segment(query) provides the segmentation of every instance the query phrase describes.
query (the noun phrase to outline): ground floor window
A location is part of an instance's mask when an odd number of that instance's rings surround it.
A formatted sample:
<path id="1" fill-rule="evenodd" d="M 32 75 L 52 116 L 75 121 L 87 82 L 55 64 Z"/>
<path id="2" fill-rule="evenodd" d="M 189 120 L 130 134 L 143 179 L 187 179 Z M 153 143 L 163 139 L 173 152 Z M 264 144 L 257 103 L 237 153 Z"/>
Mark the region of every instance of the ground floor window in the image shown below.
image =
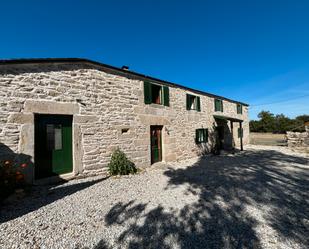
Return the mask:
<path id="1" fill-rule="evenodd" d="M 197 144 L 204 143 L 208 142 L 208 129 L 197 129 L 196 132 L 196 142 Z"/>

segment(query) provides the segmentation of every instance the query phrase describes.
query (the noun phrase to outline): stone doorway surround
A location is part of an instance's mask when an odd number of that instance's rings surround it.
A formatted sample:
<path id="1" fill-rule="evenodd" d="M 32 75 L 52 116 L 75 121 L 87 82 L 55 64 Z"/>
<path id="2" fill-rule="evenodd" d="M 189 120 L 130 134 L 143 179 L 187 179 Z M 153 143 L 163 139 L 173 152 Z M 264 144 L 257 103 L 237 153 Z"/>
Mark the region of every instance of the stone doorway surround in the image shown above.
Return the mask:
<path id="1" fill-rule="evenodd" d="M 83 117 L 86 115 L 79 115 L 80 111 L 80 107 L 78 103 L 72 103 L 51 101 L 39 100 L 25 100 L 23 111 L 16 113 L 10 113 L 8 122 L 21 125 L 20 130 L 20 137 L 18 147 L 18 153 L 21 154 L 30 156 L 32 160 L 32 165 L 35 165 L 34 158 L 34 119 L 34 114 L 71 115 L 73 116 L 72 131 L 73 167 L 73 171 L 70 173 L 64 174 L 57 177 L 53 177 L 37 181 L 34 180 L 34 169 L 33 167 L 26 172 L 25 181 L 31 184 L 41 183 L 39 182 L 46 183 L 57 180 L 52 178 L 70 179 L 83 172 L 82 157 L 83 157 L 82 136 L 80 128 L 80 124 L 87 121 L 89 116 Z"/>

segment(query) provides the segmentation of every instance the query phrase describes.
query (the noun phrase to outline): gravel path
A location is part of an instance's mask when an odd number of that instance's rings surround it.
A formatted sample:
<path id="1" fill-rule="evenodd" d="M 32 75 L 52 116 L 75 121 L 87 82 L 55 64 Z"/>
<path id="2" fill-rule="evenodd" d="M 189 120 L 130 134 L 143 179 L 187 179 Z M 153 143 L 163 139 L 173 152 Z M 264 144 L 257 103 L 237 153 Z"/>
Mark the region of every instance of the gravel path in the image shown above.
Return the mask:
<path id="1" fill-rule="evenodd" d="M 0 248 L 153 248 L 309 248 L 309 195 L 308 155 L 292 152 L 285 148 L 276 147 L 248 146 L 245 152 L 232 155 L 209 156 L 199 160 L 192 160 L 171 165 L 157 165 L 140 174 L 127 177 L 105 179 L 101 177 L 74 180 L 58 186 L 45 186 L 35 187 L 31 195 L 19 201 L 0 208 Z"/>

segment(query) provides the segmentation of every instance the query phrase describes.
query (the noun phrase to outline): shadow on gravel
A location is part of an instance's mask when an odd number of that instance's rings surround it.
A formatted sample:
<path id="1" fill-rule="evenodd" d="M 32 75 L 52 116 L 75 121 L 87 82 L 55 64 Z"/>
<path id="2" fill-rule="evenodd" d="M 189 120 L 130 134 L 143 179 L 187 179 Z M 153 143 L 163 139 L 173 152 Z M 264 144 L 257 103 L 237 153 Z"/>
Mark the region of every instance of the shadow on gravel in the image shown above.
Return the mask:
<path id="1" fill-rule="evenodd" d="M 188 185 L 187 190 L 200 198 L 197 202 L 185 206 L 180 210 L 175 208 L 167 209 L 160 205 L 153 209 L 147 210 L 147 204 L 134 201 L 114 205 L 104 219 L 108 225 L 124 225 L 128 227 L 118 238 L 118 243 L 125 243 L 130 248 L 179 248 L 229 248 L 261 248 L 261 242 L 256 230 L 258 223 L 252 211 L 246 209 L 246 205 L 256 209 L 268 208 L 268 212 L 263 210 L 263 217 L 270 226 L 284 239 L 294 240 L 304 246 L 304 248 L 309 248 L 308 237 L 308 193 L 309 179 L 308 170 L 302 167 L 308 164 L 308 159 L 295 156 L 289 156 L 277 151 L 249 151 L 231 156 L 213 156 L 202 159 L 197 163 L 186 168 L 166 170 L 164 174 L 169 178 L 168 188 L 184 184 Z M 301 164 L 293 166 L 293 170 L 286 170 L 290 164 Z"/>
<path id="2" fill-rule="evenodd" d="M 26 197 L 22 200 L 18 200 L 17 206 L 12 203 L 4 207 L 0 206 L 0 224 L 7 221 L 11 220 L 24 215 L 28 213 L 36 210 L 53 202 L 92 186 L 106 179 L 107 178 L 101 178 L 99 179 L 70 185 L 58 186 L 54 185 L 34 186 L 30 196 Z"/>

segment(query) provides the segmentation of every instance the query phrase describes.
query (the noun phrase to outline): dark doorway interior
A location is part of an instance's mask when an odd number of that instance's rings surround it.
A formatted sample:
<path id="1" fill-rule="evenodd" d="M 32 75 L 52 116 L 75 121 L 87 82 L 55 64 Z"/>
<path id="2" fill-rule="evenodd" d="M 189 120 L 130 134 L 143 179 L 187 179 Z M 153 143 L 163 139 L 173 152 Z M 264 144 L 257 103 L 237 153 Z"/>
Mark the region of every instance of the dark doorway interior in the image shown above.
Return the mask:
<path id="1" fill-rule="evenodd" d="M 216 129 L 218 136 L 218 145 L 219 149 L 224 149 L 224 126 L 220 126 L 222 125 L 218 126 L 217 125 Z"/>
<path id="2" fill-rule="evenodd" d="M 162 126 L 151 126 L 150 132 L 151 136 L 151 164 L 162 161 Z"/>
<path id="3" fill-rule="evenodd" d="M 162 97 L 161 99 L 162 93 L 162 87 L 158 85 L 153 84 L 152 87 L 151 92 L 152 90 L 152 103 L 158 104 L 162 104 Z"/>
<path id="4" fill-rule="evenodd" d="M 72 116 L 66 115 L 50 115 L 36 114 L 35 117 L 35 179 L 39 179 L 53 176 L 66 173 L 72 172 L 73 167 L 72 152 Z"/>

